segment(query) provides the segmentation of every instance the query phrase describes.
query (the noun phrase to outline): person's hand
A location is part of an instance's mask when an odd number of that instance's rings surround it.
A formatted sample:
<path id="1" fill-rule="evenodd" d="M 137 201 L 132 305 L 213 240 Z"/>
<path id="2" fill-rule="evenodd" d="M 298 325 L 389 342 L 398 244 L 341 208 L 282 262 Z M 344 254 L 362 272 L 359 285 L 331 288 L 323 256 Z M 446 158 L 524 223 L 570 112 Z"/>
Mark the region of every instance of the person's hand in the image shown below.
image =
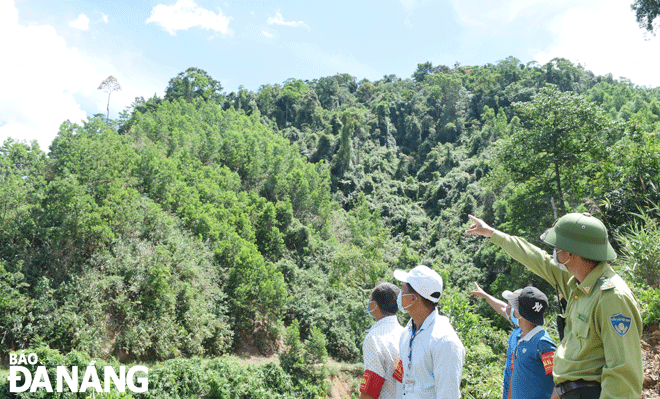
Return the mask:
<path id="1" fill-rule="evenodd" d="M 476 287 L 471 293 L 475 298 L 485 298 L 487 294 L 476 282 L 474 283 Z"/>
<path id="2" fill-rule="evenodd" d="M 482 236 L 487 237 L 491 236 L 495 230 L 484 222 L 484 221 L 471 215 L 468 215 L 469 218 L 473 223 L 465 232 L 466 235 Z"/>

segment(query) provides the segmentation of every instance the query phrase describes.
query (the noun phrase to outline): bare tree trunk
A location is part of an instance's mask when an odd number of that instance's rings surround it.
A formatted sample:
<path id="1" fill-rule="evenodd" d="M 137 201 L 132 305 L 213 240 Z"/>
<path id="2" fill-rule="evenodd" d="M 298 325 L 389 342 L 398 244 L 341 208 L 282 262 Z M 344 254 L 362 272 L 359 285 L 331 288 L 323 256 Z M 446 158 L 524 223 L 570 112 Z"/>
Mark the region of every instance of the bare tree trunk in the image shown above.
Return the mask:
<path id="1" fill-rule="evenodd" d="M 111 91 L 107 94 L 109 94 L 108 98 L 107 109 L 106 126 L 107 125 L 109 124 L 109 107 Z"/>

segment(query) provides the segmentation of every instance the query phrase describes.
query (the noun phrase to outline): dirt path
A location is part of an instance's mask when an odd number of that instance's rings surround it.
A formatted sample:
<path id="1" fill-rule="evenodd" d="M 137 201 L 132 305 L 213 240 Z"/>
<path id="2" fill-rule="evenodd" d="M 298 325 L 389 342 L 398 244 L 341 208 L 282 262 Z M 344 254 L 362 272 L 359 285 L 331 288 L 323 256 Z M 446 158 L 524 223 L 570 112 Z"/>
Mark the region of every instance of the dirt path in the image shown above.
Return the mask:
<path id="1" fill-rule="evenodd" d="M 644 376 L 643 392 L 641 398 L 646 399 L 660 399 L 660 329 L 657 324 L 648 328 L 644 333 L 642 337 L 642 353 Z"/>

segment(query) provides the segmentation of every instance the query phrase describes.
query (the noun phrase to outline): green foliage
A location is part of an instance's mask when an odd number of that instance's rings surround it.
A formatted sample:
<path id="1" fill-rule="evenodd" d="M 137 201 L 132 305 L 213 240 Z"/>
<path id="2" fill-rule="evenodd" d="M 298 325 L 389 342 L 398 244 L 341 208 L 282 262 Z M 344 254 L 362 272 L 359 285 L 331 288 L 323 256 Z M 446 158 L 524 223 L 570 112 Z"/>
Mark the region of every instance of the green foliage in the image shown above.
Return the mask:
<path id="1" fill-rule="evenodd" d="M 165 100 L 172 100 L 183 99 L 190 102 L 197 98 L 208 101 L 219 103 L 222 97 L 221 93 L 222 89 L 221 83 L 213 79 L 204 71 L 198 68 L 190 67 L 184 72 L 179 73 L 175 78 L 171 78 L 165 91 Z"/>
<path id="2" fill-rule="evenodd" d="M 493 328 L 488 320 L 479 315 L 475 311 L 475 306 L 470 304 L 466 295 L 451 289 L 445 289 L 438 306 L 441 312 L 447 315 L 466 349 L 466 354 L 461 385 L 461 394 L 466 397 L 477 398 L 495 397 L 501 394 L 501 375 L 505 362 L 507 342 L 506 334 Z"/>
<path id="3" fill-rule="evenodd" d="M 225 96 L 221 84 L 194 67 L 171 79 L 164 98 L 137 99 L 113 124 L 96 117 L 79 124 L 64 122 L 47 155 L 37 145 L 6 141 L 0 149 L 0 323 L 0 351 L 47 345 L 64 353 L 83 351 L 97 357 L 116 356 L 120 361 L 176 358 L 156 367 L 154 397 L 323 397 L 323 368 L 300 365 L 323 364 L 326 355 L 342 361 L 360 362 L 363 337 L 372 322 L 364 311 L 364 300 L 378 281 L 392 281 L 392 269 L 427 264 L 442 272 L 447 288 L 444 307 L 465 344 L 468 356 L 462 393 L 467 397 L 497 397 L 506 334 L 488 323 L 495 315 L 469 304 L 467 291 L 475 280 L 492 292 L 533 284 L 548 292 L 552 289 L 489 243 L 464 236 L 468 213 L 480 215 L 491 225 L 534 241 L 554 219 L 552 198 L 558 213 L 571 210 L 596 212 L 607 224 L 631 280 L 643 282 L 639 296 L 648 315 L 654 315 L 655 277 L 641 269 L 653 271 L 655 219 L 630 218 L 633 213 L 646 214 L 660 201 L 660 145 L 660 91 L 593 73 L 560 57 L 542 65 L 509 57 L 492 64 L 477 66 L 419 64 L 411 79 L 388 75 L 372 83 L 343 73 L 308 81 L 290 79 L 280 84 L 263 84 L 256 93 L 242 88 Z M 201 360 L 233 351 L 274 353 L 285 328 L 298 332 L 282 362 L 293 374 L 276 365 L 252 367 L 225 360 Z"/>
<path id="4" fill-rule="evenodd" d="M 648 325 L 660 323 L 660 288 L 639 288 L 634 291 L 641 305 L 642 318 L 645 325 Z"/>
<path id="5" fill-rule="evenodd" d="M 633 214 L 636 218 L 631 224 L 629 230 L 624 233 L 620 234 L 619 239 L 622 244 L 623 257 L 619 262 L 624 266 L 623 271 L 629 275 L 634 282 L 644 284 L 649 287 L 657 287 L 660 283 L 660 226 L 658 223 L 658 217 L 660 213 L 658 206 L 654 206 L 654 208 L 644 210 L 640 209 L 640 213 Z"/>
<path id="6" fill-rule="evenodd" d="M 30 285 L 25 282 L 24 274 L 17 272 L 13 272 L 6 270 L 4 262 L 0 262 L 0 333 L 4 338 L 0 343 L 0 351 L 4 352 L 10 349 L 17 349 L 26 345 L 24 327 L 26 318 L 25 311 L 32 308 L 32 300 L 29 296 L 22 293 Z"/>
<path id="7" fill-rule="evenodd" d="M 314 396 L 322 395 L 329 389 L 324 379 L 327 375 L 327 370 L 325 363 L 327 360 L 327 352 L 325 348 L 325 338 L 318 328 L 312 326 L 310 337 L 304 344 L 300 341 L 300 334 L 299 323 L 296 318 L 288 327 L 285 337 L 285 344 L 286 348 L 279 356 L 281 366 L 283 370 L 293 377 L 293 381 L 299 385 L 310 388 L 315 387 Z"/>
<path id="8" fill-rule="evenodd" d="M 637 21 L 641 28 L 653 33 L 655 28 L 658 24 L 654 24 L 655 19 L 660 15 L 660 6 L 657 2 L 650 0 L 635 0 L 631 6 L 632 10 L 635 11 Z"/>
<path id="9" fill-rule="evenodd" d="M 565 201 L 574 198 L 581 199 L 584 193 L 579 184 L 582 179 L 589 176 L 589 162 L 602 156 L 600 143 L 602 131 L 607 128 L 607 122 L 601 110 L 582 96 L 571 93 L 563 93 L 553 86 L 547 86 L 536 95 L 531 102 L 514 104 L 515 111 L 524 123 L 503 141 L 497 160 L 504 170 L 503 175 L 517 183 L 526 182 L 530 189 L 537 193 L 542 192 L 555 198 L 560 214 L 565 214 L 567 210 Z"/>

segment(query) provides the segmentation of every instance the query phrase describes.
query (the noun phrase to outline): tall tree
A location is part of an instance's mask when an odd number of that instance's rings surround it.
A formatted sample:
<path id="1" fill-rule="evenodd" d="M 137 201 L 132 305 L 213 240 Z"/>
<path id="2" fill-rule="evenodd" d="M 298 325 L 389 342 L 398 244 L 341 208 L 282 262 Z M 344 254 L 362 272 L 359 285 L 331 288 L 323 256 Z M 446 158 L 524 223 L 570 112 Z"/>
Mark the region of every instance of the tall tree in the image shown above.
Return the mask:
<path id="1" fill-rule="evenodd" d="M 520 182 L 532 182 L 536 186 L 552 183 L 561 212 L 566 214 L 565 195 L 567 188 L 575 188 L 584 175 L 587 163 L 596 156 L 600 149 L 599 134 L 609 125 L 606 116 L 598 106 L 590 102 L 583 96 L 568 92 L 560 92 L 556 86 L 548 85 L 539 92 L 529 103 L 514 103 L 514 108 L 522 123 L 503 143 L 498 159 L 512 180 Z"/>
<path id="2" fill-rule="evenodd" d="M 415 82 L 423 82 L 427 75 L 431 74 L 433 70 L 433 66 L 431 62 L 424 62 L 426 63 L 418 64 L 417 66 L 417 70 L 413 73 L 412 77 Z"/>
<path id="3" fill-rule="evenodd" d="M 108 123 L 109 119 L 109 110 L 110 96 L 113 91 L 120 91 L 121 89 L 120 85 L 114 76 L 111 75 L 103 81 L 102 81 L 100 85 L 97 89 L 108 93 L 107 113 L 106 124 Z"/>
<path id="4" fill-rule="evenodd" d="M 165 100 L 172 100 L 182 98 L 189 102 L 196 98 L 200 98 L 205 101 L 213 101 L 220 104 L 222 97 L 221 92 L 223 88 L 220 82 L 214 79 L 205 71 L 194 67 L 190 67 L 184 72 L 179 73 L 176 77 L 172 78 L 169 82 L 165 92 Z"/>

